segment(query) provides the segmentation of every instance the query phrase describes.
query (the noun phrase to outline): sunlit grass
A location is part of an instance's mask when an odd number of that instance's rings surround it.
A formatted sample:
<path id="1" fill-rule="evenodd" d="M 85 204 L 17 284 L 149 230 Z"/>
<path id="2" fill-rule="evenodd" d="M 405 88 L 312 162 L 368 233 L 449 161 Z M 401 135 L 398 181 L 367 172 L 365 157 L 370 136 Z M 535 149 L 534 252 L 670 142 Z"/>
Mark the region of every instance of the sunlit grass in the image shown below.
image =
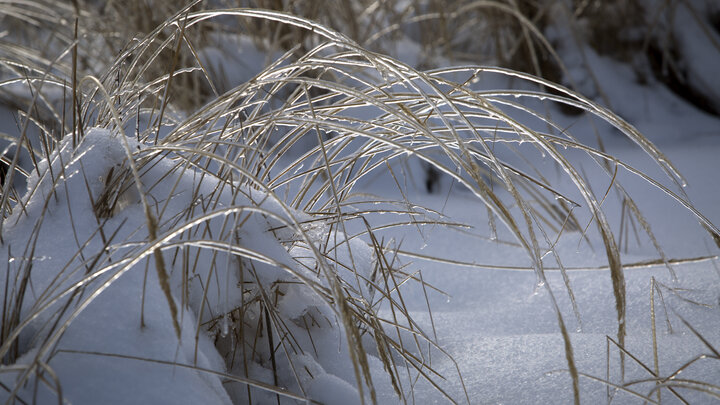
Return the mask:
<path id="1" fill-rule="evenodd" d="M 638 222 L 671 272 L 673 258 L 667 258 L 629 192 L 619 183 L 618 172 L 640 178 L 682 204 L 714 236 L 720 231 L 687 201 L 679 172 L 651 142 L 616 114 L 564 86 L 510 69 L 475 65 L 422 70 L 368 49 L 351 38 L 314 21 L 276 11 L 252 9 L 205 10 L 190 5 L 131 41 L 106 61 L 107 55 L 93 55 L 92 43 L 77 41 L 89 26 L 70 33 L 59 28 L 52 60 L 33 47 L 3 46 L 1 87 L 28 95 L 14 154 L 2 156 L 9 168 L 2 195 L 3 233 L 21 220 L 36 221 L 36 230 L 64 193 L 69 172 L 85 152 L 82 140 L 96 128 L 105 128 L 124 145 L 125 159 L 104 168 L 100 192 L 94 191 L 91 178 L 82 173 L 95 220 L 93 234 L 103 239 L 99 252 L 90 252 L 81 247 L 30 304 L 28 290 L 39 231 L 28 235 L 26 246 L 11 248 L 24 259 L 8 265 L 2 329 L 0 355 L 9 366 L 32 349 L 33 361 L 23 366 L 15 387 L 2 387 L 13 396 L 34 377 L 62 396 L 48 363 L 64 330 L 123 273 L 154 267 L 178 338 L 182 338 L 182 308 L 194 310 L 197 334 L 212 333 L 233 380 L 275 394 L 304 399 L 305 395 L 297 353 L 317 353 L 314 340 L 330 326 L 343 338 L 361 400 L 377 401 L 368 355 L 380 359 L 397 394 L 407 400 L 416 378 L 423 378 L 455 402 L 470 402 L 470 396 L 450 398 L 430 360 L 430 352 L 445 354 L 434 333 L 424 330 L 412 317 L 403 297 L 403 283 L 423 283 L 421 274 L 403 261 L 408 255 L 453 264 L 452 258 L 400 250 L 382 239 L 383 228 L 402 227 L 413 233 L 419 223 L 462 229 L 470 225 L 450 221 L 414 200 L 392 165 L 407 158 L 419 160 L 455 182 L 487 210 L 493 228 L 496 223 L 512 238 L 513 246 L 551 298 L 565 350 L 575 401 L 579 402 L 579 381 L 568 327 L 546 279 L 546 271 L 561 271 L 577 318 L 581 317 L 556 241 L 569 234 L 581 240 L 595 234 L 603 244 L 613 288 L 617 318 L 616 346 L 624 347 L 627 308 L 623 265 L 616 235 L 602 206 L 612 190 L 628 209 L 623 216 Z M 250 19 L 281 32 L 303 32 L 308 40 L 293 47 L 249 81 L 220 95 L 198 53 L 207 30 L 232 31 L 223 21 L 231 18 Z M 643 150 L 668 177 L 657 180 L 606 152 L 601 145 L 586 144 L 535 107 L 554 104 L 568 105 L 612 126 Z M 393 177 L 401 199 L 390 204 L 367 195 L 362 185 L 379 171 Z M 244 240 L 240 230 L 257 220 L 282 254 L 276 257 Z M 313 297 L 314 303 L 298 316 L 280 309 L 277 301 L 298 291 Z M 490 75 L 511 78 L 534 90 L 480 89 L 473 84 Z M 140 206 L 144 225 L 128 234 L 106 225 L 122 216 Z M 263 381 L 249 371 L 256 360 L 272 363 L 273 383 Z M 603 174 L 604 183 L 595 183 L 580 169 L 578 154 Z M 45 322 L 30 339 L 34 346 L 22 346 L 19 338 L 37 318 Z M 13 188 L 13 176 L 31 177 L 31 188 L 24 197 Z M 66 21 L 72 9 L 58 7 L 43 24 Z M 239 281 L 218 294 L 211 286 L 223 284 L 232 270 Z M 19 166 L 20 147 L 33 157 L 28 168 Z M 527 164 L 507 163 L 508 151 L 527 158 Z M 35 195 L 41 195 L 42 208 L 25 209 Z M 554 161 L 551 168 L 531 164 L 539 158 Z M 658 386 L 663 388 L 687 382 L 665 379 Z M 378 212 L 394 219 L 381 223 L 372 219 Z M 296 381 L 290 390 L 277 382 L 289 379 Z M 223 293 L 235 298 L 232 305 L 222 302 Z M 250 389 L 237 401 L 253 401 Z M 698 385 L 711 395 L 716 386 Z M 518 12 L 495 5 L 510 16 Z"/>

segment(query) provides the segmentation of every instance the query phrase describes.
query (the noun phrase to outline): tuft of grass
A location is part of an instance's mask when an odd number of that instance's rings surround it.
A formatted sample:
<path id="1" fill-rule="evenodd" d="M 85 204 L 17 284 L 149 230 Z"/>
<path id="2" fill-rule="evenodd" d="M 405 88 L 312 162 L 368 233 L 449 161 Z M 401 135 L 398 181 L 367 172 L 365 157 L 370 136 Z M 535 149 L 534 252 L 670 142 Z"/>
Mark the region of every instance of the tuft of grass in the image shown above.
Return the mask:
<path id="1" fill-rule="evenodd" d="M 330 332 L 342 337 L 361 402 L 378 401 L 369 355 L 379 358 L 399 398 L 410 400 L 416 379 L 424 379 L 454 402 L 470 402 L 470 393 L 452 399 L 431 360 L 439 355 L 449 357 L 436 337 L 414 320 L 403 295 L 406 282 L 432 289 L 405 260 L 412 257 L 457 264 L 453 259 L 405 251 L 382 239 L 384 228 L 405 227 L 411 233 L 422 223 L 462 230 L 469 226 L 450 222 L 413 201 L 404 181 L 398 179 L 392 165 L 410 157 L 447 176 L 488 211 L 494 233 L 503 232 L 549 294 L 564 343 L 575 403 L 580 403 L 579 377 L 568 327 L 545 272 L 561 271 L 578 321 L 580 317 L 570 279 L 556 244 L 561 237 L 599 238 L 604 246 L 617 311 L 617 345 L 624 356 L 626 293 L 620 245 L 602 205 L 613 190 L 654 243 L 652 231 L 620 180 L 636 176 L 682 204 L 715 236 L 720 231 L 688 202 L 681 189 L 684 180 L 663 154 L 630 124 L 592 100 L 549 80 L 507 68 L 473 65 L 422 70 L 367 48 L 357 37 L 372 42 L 393 31 L 349 36 L 313 20 L 274 10 L 250 8 L 204 9 L 204 3 L 194 2 L 163 20 L 142 20 L 132 24 L 145 27 L 109 58 L 84 40 L 84 34 L 100 31 L 82 22 L 94 19 L 91 9 L 58 7 L 38 21 L 34 11 L 42 2 L 9 7 L 20 21 L 51 25 L 75 17 L 78 32 L 48 26 L 55 58 L 37 57 L 43 53 L 26 46 L 3 46 L 1 89 L 19 85 L 30 98 L 16 142 L 37 157 L 25 171 L 18 166 L 18 152 L 10 160 L 2 197 L 3 239 L 8 226 L 30 216 L 24 206 L 38 194 L 44 202 L 20 259 L 6 270 L 0 355 L 5 364 L 14 364 L 20 355 L 32 353 L 32 362 L 22 366 L 15 387 L 2 387 L 14 398 L 30 380 L 46 386 L 62 399 L 62 387 L 53 377 L 51 360 L 64 333 L 121 275 L 154 267 L 178 338 L 183 339 L 183 310 L 195 313 L 195 354 L 201 333 L 211 333 L 233 379 L 245 387 L 232 393 L 238 402 L 262 402 L 262 392 L 306 399 L 309 372 L 303 356 L 319 357 L 315 340 Z M 92 248 L 72 230 L 78 250 L 31 303 L 27 295 L 41 224 L 66 193 L 67 172 L 81 159 L 83 139 L 94 128 L 106 128 L 122 139 L 126 157 L 106 169 L 99 190 L 93 190 L 93 179 L 83 175 L 96 226 L 90 233 L 101 242 Z M 287 51 L 249 81 L 220 94 L 198 52 L 212 33 L 233 33 L 227 21 L 248 21 Z M 505 28 L 523 33 L 519 44 L 496 43 L 499 60 L 534 52 L 536 41 L 546 44 L 529 15 L 543 14 L 525 2 L 474 2 L 448 14 L 412 3 L 407 12 L 375 16 L 378 26 L 399 17 L 397 29 L 410 22 L 474 16 L 463 11 L 490 9 L 516 23 L 494 27 L 506 41 Z M 594 145 L 588 145 L 538 111 L 546 104 L 566 105 L 611 125 L 642 149 L 668 177 L 655 179 Z M 361 188 L 378 172 L 392 174 L 401 199 L 391 202 L 370 197 Z M 509 78 L 539 90 L 477 89 L 473 84 L 491 75 Z M 141 207 L 144 220 L 130 233 L 108 224 L 135 206 Z M 300 315 L 283 309 L 282 301 L 295 293 L 313 297 Z M 13 189 L 13 176 L 33 172 L 35 186 L 22 198 Z M 278 250 L 265 250 L 242 231 L 258 226 Z M 600 185 L 580 170 L 586 162 L 597 163 L 607 176 Z M 350 2 L 341 2 L 337 12 L 372 18 Z M 271 363 L 272 382 L 254 374 L 253 365 Z M 446 34 L 442 43 L 423 46 L 454 51 L 456 35 Z M 529 162 L 540 155 L 555 162 L 550 172 Z M 374 214 L 388 214 L 392 221 L 376 222 Z M 116 353 L 85 353 L 89 355 L 133 357 Z M 662 264 L 672 264 L 657 245 Z M 656 386 L 670 386 L 678 382 L 665 379 Z M 540 67 L 540 56 L 533 55 L 532 64 Z M 29 140 L 29 127 L 40 135 Z M 452 24 L 433 26 L 442 32 Z M 77 215 L 67 203 L 67 216 Z M 196 365 L 180 365 L 212 373 Z M 34 344 L 22 345 L 21 336 Z"/>

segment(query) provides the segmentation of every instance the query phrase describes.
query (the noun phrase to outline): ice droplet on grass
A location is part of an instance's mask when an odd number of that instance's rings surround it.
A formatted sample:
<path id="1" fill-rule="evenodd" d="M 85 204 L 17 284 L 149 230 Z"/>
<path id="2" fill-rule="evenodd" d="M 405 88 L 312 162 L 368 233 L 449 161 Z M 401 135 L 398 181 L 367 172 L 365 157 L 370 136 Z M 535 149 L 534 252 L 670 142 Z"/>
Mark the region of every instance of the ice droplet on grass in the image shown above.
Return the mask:
<path id="1" fill-rule="evenodd" d="M 34 256 L 29 258 L 27 257 L 11 257 L 8 259 L 8 263 L 12 263 L 16 261 L 16 260 L 27 261 L 44 261 L 52 259 L 52 257 L 48 256 Z"/>
<path id="2" fill-rule="evenodd" d="M 545 285 L 545 282 L 541 280 L 536 283 L 536 284 L 531 295 L 532 296 L 539 296 L 543 290 L 542 290 Z"/>

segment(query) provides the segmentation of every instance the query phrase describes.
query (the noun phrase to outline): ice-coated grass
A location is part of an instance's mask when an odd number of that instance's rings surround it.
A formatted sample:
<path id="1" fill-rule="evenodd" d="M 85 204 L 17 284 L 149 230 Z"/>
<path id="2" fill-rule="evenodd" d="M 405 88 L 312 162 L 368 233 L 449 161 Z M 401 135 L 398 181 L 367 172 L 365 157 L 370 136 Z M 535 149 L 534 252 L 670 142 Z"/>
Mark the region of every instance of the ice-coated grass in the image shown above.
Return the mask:
<path id="1" fill-rule="evenodd" d="M 97 402 L 117 398 L 133 381 L 140 382 L 133 397 L 148 399 L 170 389 L 175 403 L 222 402 L 267 403 L 285 398 L 333 403 L 346 396 L 361 403 L 378 401 L 377 390 L 393 391 L 404 401 L 412 401 L 417 380 L 424 380 L 452 402 L 472 402 L 472 392 L 453 397 L 446 389 L 445 380 L 463 378 L 439 373 L 434 366 L 440 356 L 454 363 L 437 339 L 423 271 L 405 262 L 412 257 L 441 263 L 535 272 L 538 285 L 548 295 L 562 341 L 574 401 L 579 404 L 581 376 L 603 380 L 578 369 L 568 322 L 547 279 L 548 272 L 559 272 L 578 325 L 582 317 L 558 241 L 567 237 L 603 246 L 615 305 L 617 333 L 609 341 L 620 349 L 620 374 L 628 361 L 639 361 L 625 348 L 627 301 L 624 267 L 618 237 L 606 215 L 608 200 L 617 197 L 622 207 L 621 218 L 645 233 L 661 258 L 655 263 L 635 263 L 636 267 L 683 262 L 666 254 L 623 182 L 641 182 L 677 201 L 713 236 L 720 231 L 688 201 L 679 172 L 649 140 L 611 111 L 561 85 L 510 69 L 476 65 L 422 70 L 366 48 L 347 36 L 311 20 L 281 12 L 256 9 L 202 9 L 193 3 L 132 41 L 95 75 L 87 75 L 82 60 L 100 64 L 77 30 L 50 41 L 64 46 L 56 59 L 43 59 L 31 48 L 4 48 L 2 87 L 30 97 L 15 142 L 32 156 L 30 167 L 19 167 L 20 152 L 3 158 L 11 165 L 3 190 L 2 254 L 6 259 L 1 342 L 3 398 L 29 403 L 50 401 Z M 421 233 L 424 225 L 464 230 L 472 226 L 452 220 L 412 199 L 403 165 L 408 161 L 434 167 L 481 206 L 494 236 L 521 265 L 464 261 L 407 248 L 383 237 L 387 228 Z M 248 81 L 221 94 L 199 54 L 201 32 L 229 30 L 225 22 L 236 17 L 302 31 L 313 47 L 291 49 Z M 545 112 L 546 105 L 568 105 L 615 129 L 643 151 L 660 174 L 635 167 L 555 122 Z M 652 402 L 666 391 L 684 401 L 674 389 L 681 386 L 717 396 L 716 385 L 674 378 L 691 363 L 664 378 L 659 374 L 657 344 L 653 337 L 652 391 L 648 395 L 632 390 L 636 382 L 614 384 L 607 375 L 603 383 Z M 432 330 L 420 326 L 404 295 L 408 284 L 419 286 L 424 293 Z M 369 195 L 363 188 L 379 175 L 392 185 L 395 200 Z M 521 90 L 482 87 L 491 77 L 512 78 Z M 117 385 L 103 363 L 127 364 Z M 187 94 L 198 96 L 202 90 L 208 101 L 187 111 Z M 27 192 L 15 192 L 13 176 L 26 176 Z M 652 284 L 653 336 L 655 331 L 655 292 L 676 290 Z M 716 357 L 715 348 L 686 323 Z M 56 19 L 70 10 L 58 8 Z"/>

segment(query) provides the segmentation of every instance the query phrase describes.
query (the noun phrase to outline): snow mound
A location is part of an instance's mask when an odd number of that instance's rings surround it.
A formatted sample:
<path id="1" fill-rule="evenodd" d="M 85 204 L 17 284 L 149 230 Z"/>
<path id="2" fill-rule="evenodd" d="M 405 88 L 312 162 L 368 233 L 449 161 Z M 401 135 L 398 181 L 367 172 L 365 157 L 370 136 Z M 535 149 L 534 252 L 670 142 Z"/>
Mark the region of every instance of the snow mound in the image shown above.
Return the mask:
<path id="1" fill-rule="evenodd" d="M 49 404 L 59 396 L 73 403 L 230 403 L 250 394 L 255 401 L 276 396 L 266 387 L 280 384 L 291 388 L 280 393 L 329 401 L 348 396 L 357 397 L 352 368 L 347 359 L 346 341 L 333 307 L 319 293 L 329 287 L 318 268 L 324 265 L 306 257 L 304 265 L 294 259 L 280 239 L 295 239 L 293 250 L 313 254 L 312 242 L 299 226 L 289 232 L 300 216 L 261 191 L 201 173 L 183 164 L 182 159 L 107 130 L 90 129 L 75 148 L 69 135 L 47 161 L 41 161 L 29 179 L 22 205 L 4 222 L 6 239 L 1 253 L 8 265 L 8 276 L 0 287 L 9 290 L 19 313 L 13 329 L 21 335 L 10 366 L 3 366 L 0 381 L 21 399 Z M 163 270 L 167 273 L 180 329 L 178 337 L 161 280 Z M 372 250 L 356 239 L 351 244 L 367 256 L 357 261 L 369 269 Z M 151 241 L 145 204 L 158 224 L 157 239 Z M 136 185 L 128 156 L 132 158 L 142 183 Z M 153 256 L 161 251 L 165 269 L 158 270 L 159 261 Z M 275 349 L 272 355 L 268 345 L 274 339 Z"/>

